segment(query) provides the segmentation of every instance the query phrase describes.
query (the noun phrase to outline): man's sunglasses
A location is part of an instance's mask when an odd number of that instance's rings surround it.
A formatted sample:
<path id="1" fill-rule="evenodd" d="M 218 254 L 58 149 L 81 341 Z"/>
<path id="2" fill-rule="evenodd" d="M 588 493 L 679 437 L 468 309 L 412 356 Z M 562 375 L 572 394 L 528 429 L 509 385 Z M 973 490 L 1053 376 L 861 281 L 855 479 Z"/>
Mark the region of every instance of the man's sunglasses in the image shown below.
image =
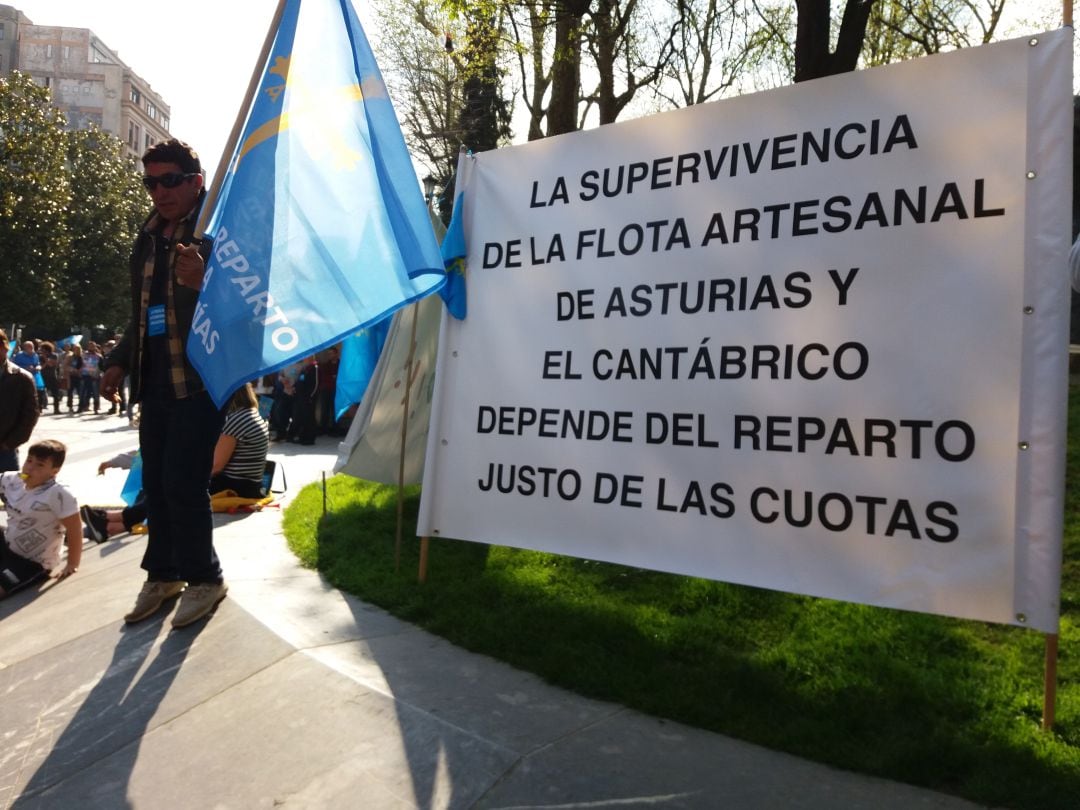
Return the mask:
<path id="1" fill-rule="evenodd" d="M 170 173 L 156 176 L 146 176 L 142 177 L 142 182 L 146 189 L 153 190 L 160 184 L 166 188 L 175 188 L 185 181 L 196 176 L 198 173 Z"/>

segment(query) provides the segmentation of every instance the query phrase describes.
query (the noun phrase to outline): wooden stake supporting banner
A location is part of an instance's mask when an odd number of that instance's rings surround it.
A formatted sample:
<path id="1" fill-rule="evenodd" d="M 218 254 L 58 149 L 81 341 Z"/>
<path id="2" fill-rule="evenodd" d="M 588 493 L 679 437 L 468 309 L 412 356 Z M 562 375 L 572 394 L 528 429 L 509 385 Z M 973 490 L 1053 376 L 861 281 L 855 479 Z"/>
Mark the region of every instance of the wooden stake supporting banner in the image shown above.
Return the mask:
<path id="1" fill-rule="evenodd" d="M 420 557 L 418 577 L 419 584 L 426 583 L 427 573 L 427 566 L 429 547 L 429 537 L 426 536 L 421 538 L 420 549 Z"/>
<path id="2" fill-rule="evenodd" d="M 1056 693 L 1057 680 L 1056 676 L 1058 652 L 1058 634 L 1046 634 L 1045 641 L 1045 671 L 1044 694 L 1044 707 L 1042 727 L 1044 731 L 1051 731 L 1055 721 Z"/>
<path id="3" fill-rule="evenodd" d="M 1067 27 L 1072 27 L 1073 23 L 1073 5 L 1072 0 L 1063 0 L 1063 25 Z"/>
<path id="4" fill-rule="evenodd" d="M 406 375 L 402 417 L 399 464 L 397 514 L 395 544 L 395 572 L 400 571 L 400 561 L 402 542 L 403 519 L 404 483 L 404 472 L 411 388 L 416 345 L 416 337 L 419 305 L 415 303 L 411 305 L 412 317 L 409 350 L 406 366 Z"/>

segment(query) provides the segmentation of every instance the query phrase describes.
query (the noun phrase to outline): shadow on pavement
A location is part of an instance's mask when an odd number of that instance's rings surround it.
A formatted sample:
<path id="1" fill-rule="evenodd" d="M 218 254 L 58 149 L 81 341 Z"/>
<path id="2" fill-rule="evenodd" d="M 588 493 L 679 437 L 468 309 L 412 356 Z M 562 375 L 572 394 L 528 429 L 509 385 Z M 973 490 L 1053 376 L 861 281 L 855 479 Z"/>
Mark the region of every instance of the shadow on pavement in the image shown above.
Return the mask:
<path id="1" fill-rule="evenodd" d="M 122 628 L 111 658 L 100 677 L 82 701 L 11 808 L 49 806 L 49 789 L 79 772 L 92 767 L 103 768 L 99 778 L 87 780 L 92 786 L 83 806 L 119 808 L 132 806 L 127 798 L 127 787 L 137 759 L 141 741 L 204 624 L 185 631 L 171 632 L 158 644 L 164 618 L 160 616 L 141 624 Z M 50 718 L 48 711 L 42 719 L 60 725 L 65 720 L 61 706 L 58 717 Z M 100 642 L 101 630 L 74 643 Z M 77 701 L 79 688 L 75 684 L 70 698 Z M 116 633 L 115 627 L 103 632 Z"/>

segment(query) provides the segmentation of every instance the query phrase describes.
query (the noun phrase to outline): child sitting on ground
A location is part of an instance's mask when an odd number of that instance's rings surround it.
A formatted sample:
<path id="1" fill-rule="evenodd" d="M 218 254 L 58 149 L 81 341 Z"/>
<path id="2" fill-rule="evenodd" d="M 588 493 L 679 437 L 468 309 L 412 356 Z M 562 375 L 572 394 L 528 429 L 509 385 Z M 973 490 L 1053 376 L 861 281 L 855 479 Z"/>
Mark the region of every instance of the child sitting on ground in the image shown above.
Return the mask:
<path id="1" fill-rule="evenodd" d="M 60 441 L 44 440 L 29 447 L 21 473 L 7 472 L 0 474 L 0 494 L 7 516 L 7 531 L 0 533 L 0 598 L 45 577 L 59 567 L 61 556 L 61 544 L 66 535 L 68 553 L 66 566 L 52 575 L 61 580 L 77 572 L 81 559 L 83 536 L 78 504 L 73 495 L 55 479 L 66 458 L 66 448 Z"/>

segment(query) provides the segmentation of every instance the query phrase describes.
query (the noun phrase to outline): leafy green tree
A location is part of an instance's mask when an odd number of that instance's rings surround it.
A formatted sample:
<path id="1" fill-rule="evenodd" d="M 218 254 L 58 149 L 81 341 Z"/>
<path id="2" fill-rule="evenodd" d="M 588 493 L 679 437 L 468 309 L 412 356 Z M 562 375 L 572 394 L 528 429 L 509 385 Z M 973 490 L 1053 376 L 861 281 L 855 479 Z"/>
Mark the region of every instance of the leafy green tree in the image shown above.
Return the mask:
<path id="1" fill-rule="evenodd" d="M 101 324 L 111 333 L 126 322 L 130 309 L 130 288 L 128 261 L 135 234 L 148 213 L 150 205 L 135 164 L 126 154 L 122 142 L 114 136 L 94 127 L 68 133 L 68 160 L 71 172 L 72 205 L 68 213 L 68 227 L 74 237 L 68 255 L 68 275 L 75 323 L 90 326 Z"/>
<path id="2" fill-rule="evenodd" d="M 9 77 L 0 78 L 0 258 L 0 324 L 25 324 L 43 327 L 53 323 L 71 324 L 71 312 L 66 269 L 71 238 L 65 224 L 71 197 L 66 161 L 64 115 L 50 103 L 49 91 L 35 84 L 29 76 L 14 71 Z"/>

